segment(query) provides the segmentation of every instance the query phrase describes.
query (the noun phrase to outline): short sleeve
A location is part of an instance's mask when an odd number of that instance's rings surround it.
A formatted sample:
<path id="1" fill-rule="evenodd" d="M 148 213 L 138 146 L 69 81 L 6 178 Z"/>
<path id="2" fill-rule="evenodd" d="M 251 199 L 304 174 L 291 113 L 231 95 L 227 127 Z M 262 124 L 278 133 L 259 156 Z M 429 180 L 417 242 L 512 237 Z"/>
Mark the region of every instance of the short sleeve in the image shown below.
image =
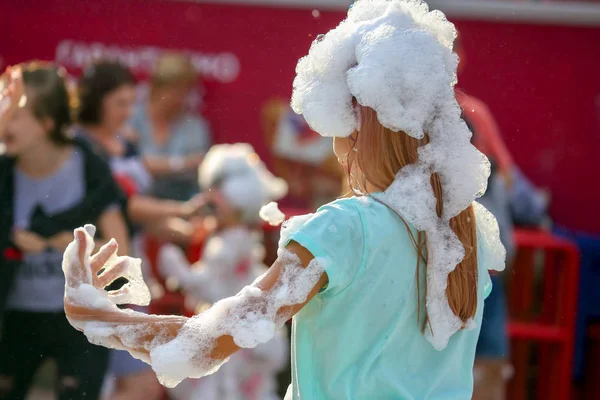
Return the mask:
<path id="1" fill-rule="evenodd" d="M 341 292 L 351 284 L 363 264 L 365 240 L 362 218 L 358 208 L 350 198 L 334 202 L 322 207 L 314 214 L 293 218 L 285 224 L 282 230 L 283 243 L 280 245 L 286 245 L 293 240 L 308 250 L 316 259 L 321 261 L 327 275 L 329 283 L 323 293 L 333 295 Z"/>

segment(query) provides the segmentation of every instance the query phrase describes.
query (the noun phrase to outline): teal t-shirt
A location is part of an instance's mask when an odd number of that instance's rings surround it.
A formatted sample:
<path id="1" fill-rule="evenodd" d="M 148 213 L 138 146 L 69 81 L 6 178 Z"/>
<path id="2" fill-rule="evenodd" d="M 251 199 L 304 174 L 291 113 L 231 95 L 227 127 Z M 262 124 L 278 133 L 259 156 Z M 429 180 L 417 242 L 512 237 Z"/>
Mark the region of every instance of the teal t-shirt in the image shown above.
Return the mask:
<path id="1" fill-rule="evenodd" d="M 416 270 L 417 256 L 406 226 L 392 210 L 370 197 L 356 197 L 336 201 L 322 207 L 314 214 L 294 219 L 282 227 L 283 242 L 295 241 L 311 252 L 314 256 L 328 258 L 326 270 L 329 280 L 327 287 L 311 300 L 293 319 L 292 368 L 292 398 L 306 400 L 341 399 L 466 400 L 471 398 L 473 387 L 472 370 L 483 311 L 484 297 L 492 289 L 487 269 L 485 242 L 478 230 L 478 258 L 479 264 L 478 305 L 475 319 L 477 328 L 456 333 L 443 351 L 436 351 L 422 333 L 424 313 L 425 279 L 424 267 L 419 270 L 420 290 L 418 290 Z M 419 322 L 419 300 L 422 307 Z"/>

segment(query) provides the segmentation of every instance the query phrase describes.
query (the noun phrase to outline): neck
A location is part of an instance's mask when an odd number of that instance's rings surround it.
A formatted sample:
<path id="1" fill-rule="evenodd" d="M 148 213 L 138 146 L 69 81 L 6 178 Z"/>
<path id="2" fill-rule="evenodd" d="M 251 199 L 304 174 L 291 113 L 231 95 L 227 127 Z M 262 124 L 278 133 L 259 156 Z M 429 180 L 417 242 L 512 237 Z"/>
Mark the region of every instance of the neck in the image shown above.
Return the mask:
<path id="1" fill-rule="evenodd" d="M 27 175 L 35 177 L 44 177 L 50 175 L 59 168 L 62 163 L 60 162 L 64 157 L 69 148 L 68 146 L 61 146 L 46 140 L 45 142 L 39 144 L 23 154 L 19 155 L 17 162 L 17 167 Z"/>
<path id="2" fill-rule="evenodd" d="M 148 109 L 151 119 L 160 122 L 169 122 L 173 120 L 174 116 L 172 112 L 170 112 L 168 108 L 164 107 L 160 98 L 156 97 L 151 97 L 149 104 L 149 109 Z"/>

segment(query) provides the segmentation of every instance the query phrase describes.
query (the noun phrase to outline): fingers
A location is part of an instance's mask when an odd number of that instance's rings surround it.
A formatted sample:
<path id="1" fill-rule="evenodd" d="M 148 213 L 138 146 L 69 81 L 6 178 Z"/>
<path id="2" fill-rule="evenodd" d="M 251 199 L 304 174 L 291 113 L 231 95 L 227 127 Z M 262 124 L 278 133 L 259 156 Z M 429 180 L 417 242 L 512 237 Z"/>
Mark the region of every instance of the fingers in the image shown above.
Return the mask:
<path id="1" fill-rule="evenodd" d="M 67 282 L 68 287 L 76 288 L 82 284 L 91 283 L 91 276 L 87 264 L 89 260 L 88 240 L 92 240 L 81 227 L 74 231 L 74 240 L 68 245 L 63 257 L 63 268 Z"/>
<path id="2" fill-rule="evenodd" d="M 89 252 L 87 248 L 88 235 L 86 233 L 82 228 L 75 229 L 75 240 L 77 247 L 77 255 L 79 271 L 80 276 L 84 277 L 88 276 L 88 273 L 86 265 L 89 258 Z"/>
<path id="3" fill-rule="evenodd" d="M 100 249 L 91 259 L 90 265 L 93 276 L 95 277 L 98 273 L 105 265 L 111 257 L 115 256 L 118 250 L 118 246 L 117 242 L 113 239 L 111 240 L 100 248 Z"/>
<path id="4" fill-rule="evenodd" d="M 103 288 L 107 286 L 119 277 L 123 276 L 128 269 L 129 264 L 130 260 L 129 258 L 122 258 L 118 263 L 100 275 L 98 277 L 98 285 L 96 286 Z"/>
<path id="5" fill-rule="evenodd" d="M 90 224 L 86 224 L 84 227 L 85 230 L 92 239 L 94 238 L 96 232 L 96 228 L 94 225 Z"/>
<path id="6" fill-rule="evenodd" d="M 79 262 L 83 267 L 87 257 L 87 236 L 84 230 L 77 228 L 74 233 L 75 239 L 77 246 L 77 254 Z"/>
<path id="7" fill-rule="evenodd" d="M 126 284 L 127 285 L 125 285 L 117 290 L 109 292 L 111 296 L 115 296 L 115 297 L 128 295 L 130 291 L 130 286 Z"/>

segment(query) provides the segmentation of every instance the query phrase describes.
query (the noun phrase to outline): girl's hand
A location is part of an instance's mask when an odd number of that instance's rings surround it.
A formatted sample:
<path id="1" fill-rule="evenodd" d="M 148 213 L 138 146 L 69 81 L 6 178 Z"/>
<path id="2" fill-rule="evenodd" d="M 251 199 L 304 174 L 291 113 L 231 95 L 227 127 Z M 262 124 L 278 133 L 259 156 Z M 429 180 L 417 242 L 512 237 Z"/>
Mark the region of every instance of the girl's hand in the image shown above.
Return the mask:
<path id="1" fill-rule="evenodd" d="M 142 278 L 140 260 L 129 257 L 117 257 L 118 245 L 114 239 L 105 244 L 95 255 L 90 256 L 95 246 L 93 238 L 96 229 L 90 224 L 83 228 L 75 229 L 75 240 L 68 245 L 63 260 L 63 269 L 66 278 L 65 303 L 65 311 L 70 322 L 97 320 L 116 322 L 129 320 L 127 314 L 118 308 L 116 304 L 126 304 L 147 305 L 150 300 L 150 293 Z M 118 290 L 109 292 L 103 289 L 119 278 L 125 278 L 128 282 Z"/>
<path id="2" fill-rule="evenodd" d="M 150 364 L 149 354 L 152 347 L 165 343 L 176 337 L 187 320 L 185 317 L 148 315 L 130 310 L 121 310 L 115 305 L 120 304 L 147 305 L 150 299 L 149 292 L 142 279 L 139 260 L 128 257 L 117 257 L 118 244 L 114 239 L 103 245 L 95 255 L 91 256 L 94 245 L 93 236 L 96 228 L 90 224 L 85 227 L 76 229 L 74 241 L 69 244 L 64 254 L 63 269 L 66 279 L 64 305 L 66 315 L 72 326 L 83 332 L 96 344 L 128 351 Z M 120 277 L 126 278 L 129 282 L 117 291 L 108 292 L 103 289 Z"/>
<path id="3" fill-rule="evenodd" d="M 25 253 L 31 253 L 35 254 L 43 252 L 47 247 L 47 242 L 40 236 L 32 232 L 20 229 L 14 230 L 13 239 L 12 239 L 14 243 L 19 249 Z"/>

